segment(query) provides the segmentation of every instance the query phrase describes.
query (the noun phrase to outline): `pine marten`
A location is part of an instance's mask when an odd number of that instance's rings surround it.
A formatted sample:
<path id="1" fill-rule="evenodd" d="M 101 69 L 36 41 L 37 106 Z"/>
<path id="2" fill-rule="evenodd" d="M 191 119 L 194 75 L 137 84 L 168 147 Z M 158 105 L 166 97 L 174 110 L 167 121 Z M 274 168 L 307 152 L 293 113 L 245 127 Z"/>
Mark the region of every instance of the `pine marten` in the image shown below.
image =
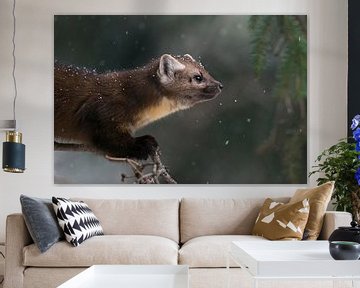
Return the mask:
<path id="1" fill-rule="evenodd" d="M 209 74 L 200 63 L 196 62 L 190 55 L 174 56 L 164 54 L 158 59 L 152 61 L 144 67 L 120 72 L 97 73 L 88 69 L 62 65 L 56 61 L 54 70 L 55 124 L 55 142 L 81 143 L 91 146 L 96 150 L 112 157 L 123 157 L 144 160 L 154 155 L 158 145 L 154 137 L 147 135 L 133 138 L 132 134 L 138 129 L 154 121 L 177 111 L 189 108 L 198 103 L 213 99 L 221 92 L 223 85 Z"/>

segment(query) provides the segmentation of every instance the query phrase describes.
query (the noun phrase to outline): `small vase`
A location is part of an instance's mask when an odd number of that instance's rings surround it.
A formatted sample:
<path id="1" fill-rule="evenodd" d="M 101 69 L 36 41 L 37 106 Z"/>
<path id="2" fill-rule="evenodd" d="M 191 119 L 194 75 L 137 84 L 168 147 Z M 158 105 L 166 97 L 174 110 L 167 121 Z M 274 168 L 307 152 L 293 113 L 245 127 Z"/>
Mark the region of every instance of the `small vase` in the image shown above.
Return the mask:
<path id="1" fill-rule="evenodd" d="M 358 260 L 360 256 L 360 244 L 356 242 L 338 241 L 332 241 L 329 246 L 329 250 L 332 257 L 336 260 Z"/>
<path id="2" fill-rule="evenodd" d="M 356 221 L 352 221 L 349 226 L 345 226 L 339 227 L 335 230 L 332 233 L 329 238 L 329 242 L 336 241 L 341 241 L 356 242 L 360 244 L 360 225 L 359 227 Z"/>

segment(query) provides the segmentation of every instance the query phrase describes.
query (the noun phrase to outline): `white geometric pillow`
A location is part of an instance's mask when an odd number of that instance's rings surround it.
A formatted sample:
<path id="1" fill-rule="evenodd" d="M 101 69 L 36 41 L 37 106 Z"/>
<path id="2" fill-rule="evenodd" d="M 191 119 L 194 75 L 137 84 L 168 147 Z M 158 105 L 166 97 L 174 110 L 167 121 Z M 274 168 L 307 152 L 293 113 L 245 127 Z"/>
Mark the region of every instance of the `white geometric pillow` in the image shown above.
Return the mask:
<path id="1" fill-rule="evenodd" d="M 52 201 L 55 213 L 57 217 L 60 226 L 63 230 L 67 241 L 75 246 L 78 246 L 87 239 L 99 235 L 104 235 L 103 230 L 98 219 L 96 217 L 90 208 L 83 201 L 77 202 L 68 200 L 68 199 L 56 197 L 52 197 Z"/>

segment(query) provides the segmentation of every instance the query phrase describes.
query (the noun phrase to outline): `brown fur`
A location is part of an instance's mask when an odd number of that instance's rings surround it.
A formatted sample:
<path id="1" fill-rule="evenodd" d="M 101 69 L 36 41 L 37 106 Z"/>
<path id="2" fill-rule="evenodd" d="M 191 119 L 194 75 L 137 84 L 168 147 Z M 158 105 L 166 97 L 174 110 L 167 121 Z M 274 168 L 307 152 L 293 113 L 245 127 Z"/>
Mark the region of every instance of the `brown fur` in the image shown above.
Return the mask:
<path id="1" fill-rule="evenodd" d="M 113 156 L 145 159 L 152 154 L 157 144 L 154 138 L 150 136 L 145 136 L 133 138 L 132 133 L 141 127 L 177 111 L 191 107 L 197 103 L 212 99 L 219 94 L 222 87 L 221 83 L 213 79 L 206 70 L 189 55 L 174 57 L 166 54 L 141 68 L 120 72 L 114 72 L 98 74 L 94 71 L 55 63 L 54 79 L 55 101 L 55 138 L 63 142 L 75 142 L 84 143 L 94 147 L 100 151 Z M 202 81 L 195 80 L 195 75 L 201 75 Z"/>

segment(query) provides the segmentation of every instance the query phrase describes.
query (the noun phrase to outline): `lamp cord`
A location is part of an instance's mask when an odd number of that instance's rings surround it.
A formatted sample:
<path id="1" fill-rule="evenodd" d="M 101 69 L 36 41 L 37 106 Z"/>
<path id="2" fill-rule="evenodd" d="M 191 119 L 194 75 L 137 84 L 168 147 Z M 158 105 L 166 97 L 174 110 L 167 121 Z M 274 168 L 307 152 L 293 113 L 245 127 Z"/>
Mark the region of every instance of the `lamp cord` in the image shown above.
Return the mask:
<path id="1" fill-rule="evenodd" d="M 16 4 L 16 0 L 13 0 L 13 7 L 12 11 L 13 21 L 13 33 L 12 37 L 13 51 L 12 49 L 13 63 L 12 75 L 14 86 L 14 90 L 15 92 L 13 102 L 13 119 L 15 122 L 15 131 L 16 129 L 16 109 L 17 89 L 17 84 L 15 75 L 16 61 L 15 51 L 16 47 L 15 41 L 16 29 L 16 17 L 15 12 Z"/>
<path id="2" fill-rule="evenodd" d="M 0 255 L 5 259 L 5 255 L 0 251 Z M 0 285 L 4 282 L 4 278 L 1 279 L 0 277 L 1 282 L 0 280 Z"/>

